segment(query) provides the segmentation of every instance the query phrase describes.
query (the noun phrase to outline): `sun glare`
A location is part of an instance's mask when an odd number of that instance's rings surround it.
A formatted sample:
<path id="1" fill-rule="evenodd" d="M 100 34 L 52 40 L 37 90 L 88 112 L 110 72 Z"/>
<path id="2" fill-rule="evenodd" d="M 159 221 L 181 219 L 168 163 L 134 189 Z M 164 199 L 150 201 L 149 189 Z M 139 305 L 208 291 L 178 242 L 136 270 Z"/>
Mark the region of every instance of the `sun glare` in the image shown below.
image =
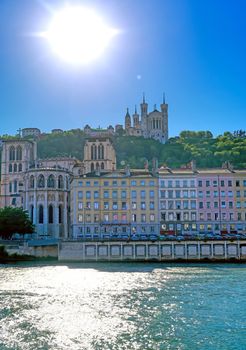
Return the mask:
<path id="1" fill-rule="evenodd" d="M 112 39 L 117 33 L 116 29 L 111 28 L 91 9 L 80 7 L 66 7 L 55 15 L 48 29 L 44 34 L 50 44 L 53 51 L 57 54 L 65 61 L 76 64 L 84 64 L 89 63 L 102 55 L 102 54 L 109 45 Z"/>

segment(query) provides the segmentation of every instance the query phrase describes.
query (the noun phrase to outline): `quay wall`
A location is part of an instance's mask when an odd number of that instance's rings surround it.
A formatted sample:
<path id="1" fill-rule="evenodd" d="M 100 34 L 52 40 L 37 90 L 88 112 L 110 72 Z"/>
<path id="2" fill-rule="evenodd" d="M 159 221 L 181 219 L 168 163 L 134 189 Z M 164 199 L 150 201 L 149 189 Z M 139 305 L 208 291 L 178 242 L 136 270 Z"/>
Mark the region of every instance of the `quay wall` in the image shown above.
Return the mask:
<path id="1" fill-rule="evenodd" d="M 181 242 L 177 241 L 153 242 L 149 241 L 145 242 L 140 241 L 132 242 L 60 242 L 58 248 L 58 261 L 74 261 L 78 262 L 99 261 L 187 261 L 246 261 L 246 240 L 242 241 L 187 241 Z"/>
<path id="2" fill-rule="evenodd" d="M 42 245 L 38 246 L 29 246 L 26 244 L 24 245 L 5 245 L 5 250 L 10 256 L 16 254 L 20 256 L 28 256 L 38 258 L 58 258 L 58 245 L 54 245 L 50 246 L 49 245 L 45 246 Z"/>

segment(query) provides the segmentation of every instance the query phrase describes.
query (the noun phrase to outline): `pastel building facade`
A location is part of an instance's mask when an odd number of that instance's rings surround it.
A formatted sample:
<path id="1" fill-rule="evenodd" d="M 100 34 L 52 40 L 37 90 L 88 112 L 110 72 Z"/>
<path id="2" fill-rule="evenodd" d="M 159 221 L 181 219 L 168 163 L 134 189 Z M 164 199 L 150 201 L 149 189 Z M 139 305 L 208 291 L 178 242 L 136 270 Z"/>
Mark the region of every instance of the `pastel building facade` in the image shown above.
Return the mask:
<path id="1" fill-rule="evenodd" d="M 168 233 L 177 234 L 181 234 L 184 232 L 195 232 L 198 230 L 197 223 L 197 182 L 196 175 L 193 171 L 188 169 L 182 170 L 172 170 L 168 168 L 161 168 L 159 171 L 159 198 L 160 220 L 160 228 L 162 234 Z"/>

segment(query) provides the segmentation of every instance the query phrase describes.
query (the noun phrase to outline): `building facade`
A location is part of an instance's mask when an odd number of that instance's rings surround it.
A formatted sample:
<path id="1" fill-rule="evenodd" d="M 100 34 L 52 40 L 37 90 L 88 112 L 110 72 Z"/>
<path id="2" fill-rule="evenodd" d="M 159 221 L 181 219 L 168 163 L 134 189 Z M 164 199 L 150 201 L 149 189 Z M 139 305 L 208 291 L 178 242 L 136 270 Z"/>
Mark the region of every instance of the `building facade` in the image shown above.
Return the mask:
<path id="1" fill-rule="evenodd" d="M 132 136 L 142 136 L 145 138 L 151 138 L 156 140 L 162 143 L 166 143 L 168 139 L 168 105 L 165 101 L 165 98 L 163 98 L 163 102 L 160 106 L 160 110 L 157 109 L 155 104 L 153 111 L 148 114 L 148 105 L 145 101 L 145 96 L 142 102 L 140 105 L 141 113 L 140 117 L 137 112 L 137 108 L 135 106 L 135 112 L 131 117 L 128 108 L 125 117 L 125 131 L 127 135 Z"/>

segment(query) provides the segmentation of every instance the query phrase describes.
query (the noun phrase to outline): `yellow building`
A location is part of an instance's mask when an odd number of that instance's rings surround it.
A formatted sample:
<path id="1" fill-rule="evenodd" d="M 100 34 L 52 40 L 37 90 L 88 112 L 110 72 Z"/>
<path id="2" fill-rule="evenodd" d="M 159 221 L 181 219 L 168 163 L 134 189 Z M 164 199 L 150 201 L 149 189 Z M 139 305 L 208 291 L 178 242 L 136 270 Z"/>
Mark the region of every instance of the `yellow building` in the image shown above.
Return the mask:
<path id="1" fill-rule="evenodd" d="M 79 175 L 74 177 L 71 184 L 71 211 L 72 233 L 72 238 L 82 238 L 86 237 L 103 238 L 115 237 L 116 238 L 142 235 L 147 237 L 159 234 L 158 199 L 158 178 L 147 170 L 127 170 L 105 172 L 97 173 L 89 173 L 85 175 Z"/>

